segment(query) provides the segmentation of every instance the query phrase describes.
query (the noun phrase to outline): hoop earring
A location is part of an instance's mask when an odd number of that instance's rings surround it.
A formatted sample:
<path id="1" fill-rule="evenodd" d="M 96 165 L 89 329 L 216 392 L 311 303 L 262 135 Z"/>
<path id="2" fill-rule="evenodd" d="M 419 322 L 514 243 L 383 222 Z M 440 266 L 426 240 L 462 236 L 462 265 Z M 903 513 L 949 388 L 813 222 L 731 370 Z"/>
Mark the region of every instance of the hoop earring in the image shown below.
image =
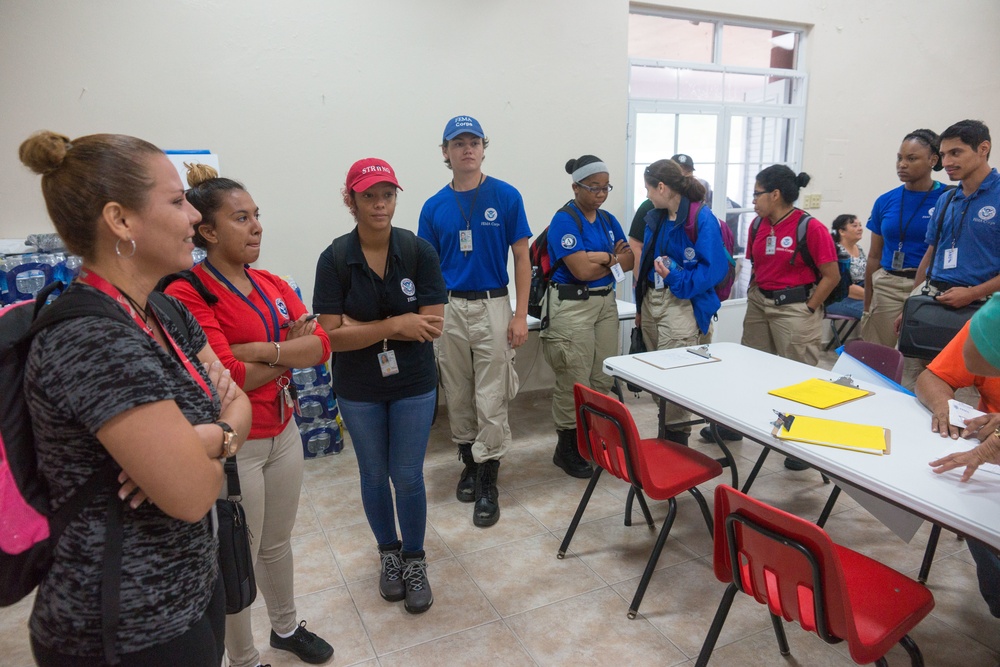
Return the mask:
<path id="1" fill-rule="evenodd" d="M 133 257 L 136 251 L 136 244 L 133 238 L 128 240 L 131 245 L 131 252 L 127 255 L 123 255 L 120 250 L 120 244 L 122 239 L 119 238 L 116 242 L 115 247 L 115 251 L 118 256 L 122 258 L 129 258 Z"/>

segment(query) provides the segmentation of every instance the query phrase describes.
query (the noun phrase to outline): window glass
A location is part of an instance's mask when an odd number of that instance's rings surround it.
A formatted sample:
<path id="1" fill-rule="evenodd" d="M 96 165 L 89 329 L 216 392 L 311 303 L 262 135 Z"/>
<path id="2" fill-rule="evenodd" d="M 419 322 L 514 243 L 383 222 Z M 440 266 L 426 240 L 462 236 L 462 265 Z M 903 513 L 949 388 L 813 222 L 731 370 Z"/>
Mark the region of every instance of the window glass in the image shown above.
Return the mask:
<path id="1" fill-rule="evenodd" d="M 654 67 L 639 65 L 634 65 L 630 67 L 629 98 L 642 99 L 678 100 L 678 70 L 672 68 Z"/>
<path id="2" fill-rule="evenodd" d="M 763 68 L 794 68 L 797 45 L 797 33 L 791 32 L 731 25 L 724 25 L 722 29 L 721 48 L 721 64 Z"/>
<path id="3" fill-rule="evenodd" d="M 706 63 L 712 62 L 713 55 L 715 23 L 710 21 L 694 21 L 630 12 L 628 36 L 630 59 L 679 60 Z"/>

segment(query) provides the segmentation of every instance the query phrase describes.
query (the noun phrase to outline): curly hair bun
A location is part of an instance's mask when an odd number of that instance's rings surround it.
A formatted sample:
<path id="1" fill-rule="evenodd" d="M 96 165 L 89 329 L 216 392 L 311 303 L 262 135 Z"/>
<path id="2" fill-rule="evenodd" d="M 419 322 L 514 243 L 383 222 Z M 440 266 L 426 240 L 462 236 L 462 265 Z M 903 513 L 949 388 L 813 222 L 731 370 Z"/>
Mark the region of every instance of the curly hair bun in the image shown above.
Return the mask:
<path id="1" fill-rule="evenodd" d="M 803 188 L 807 186 L 811 179 L 810 175 L 804 172 L 800 172 L 795 178 L 795 182 L 798 187 Z"/>
<path id="2" fill-rule="evenodd" d="M 69 137 L 46 130 L 35 133 L 20 144 L 19 151 L 19 157 L 22 163 L 36 173 L 43 175 L 52 173 L 62 165 L 67 153 L 72 147 Z"/>
<path id="3" fill-rule="evenodd" d="M 216 169 L 208 165 L 197 163 L 189 163 L 185 162 L 184 165 L 187 170 L 187 181 L 190 187 L 194 188 L 206 181 L 213 179 L 218 178 L 218 173 Z"/>

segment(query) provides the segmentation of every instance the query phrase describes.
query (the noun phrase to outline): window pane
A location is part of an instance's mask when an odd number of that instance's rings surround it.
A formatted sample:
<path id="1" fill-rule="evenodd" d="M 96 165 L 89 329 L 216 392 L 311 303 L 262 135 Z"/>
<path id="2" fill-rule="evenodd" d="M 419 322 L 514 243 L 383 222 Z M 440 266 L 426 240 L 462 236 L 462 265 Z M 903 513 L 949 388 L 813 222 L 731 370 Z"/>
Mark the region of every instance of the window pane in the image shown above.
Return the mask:
<path id="1" fill-rule="evenodd" d="M 628 37 L 630 58 L 674 60 L 708 63 L 712 62 L 715 23 L 707 21 L 693 21 L 654 16 L 644 14 L 630 13 Z"/>
<path id="2" fill-rule="evenodd" d="M 632 99 L 647 99 L 674 100 L 678 98 L 678 69 L 633 65 L 630 69 L 629 94 Z"/>
<path id="3" fill-rule="evenodd" d="M 681 100 L 719 101 L 723 100 L 723 74 L 719 72 L 711 72 L 686 69 L 678 69 L 679 89 L 678 93 Z"/>
<path id="4" fill-rule="evenodd" d="M 659 159 L 671 157 L 676 151 L 676 139 L 675 135 L 677 119 L 674 114 L 664 113 L 637 113 L 636 122 L 635 161 L 637 165 L 641 164 L 642 168 Z"/>
<path id="5" fill-rule="evenodd" d="M 683 153 L 689 155 L 694 162 L 696 177 L 707 181 L 713 190 L 716 177 L 716 166 L 715 162 L 718 118 L 715 114 L 679 114 L 678 122 L 677 150 L 673 153 L 665 154 L 660 157 L 669 158 L 675 153 Z"/>
<path id="6" fill-rule="evenodd" d="M 794 69 L 796 60 L 796 51 L 798 43 L 798 33 L 729 25 L 724 25 L 722 32 L 722 64 L 754 67 Z"/>

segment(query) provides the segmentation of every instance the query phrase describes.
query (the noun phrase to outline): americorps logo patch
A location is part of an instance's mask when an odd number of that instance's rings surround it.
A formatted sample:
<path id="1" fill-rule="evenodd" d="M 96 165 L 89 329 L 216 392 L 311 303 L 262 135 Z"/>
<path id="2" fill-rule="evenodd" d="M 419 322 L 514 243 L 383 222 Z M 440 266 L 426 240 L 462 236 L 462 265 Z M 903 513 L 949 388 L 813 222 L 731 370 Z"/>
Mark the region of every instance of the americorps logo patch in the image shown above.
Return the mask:
<path id="1" fill-rule="evenodd" d="M 279 297 L 275 300 L 275 304 L 281 315 L 287 318 L 288 316 L 288 310 L 283 298 Z"/>
<path id="2" fill-rule="evenodd" d="M 565 234 L 561 239 L 561 246 L 565 249 L 571 249 L 575 247 L 577 243 L 576 237 L 571 234 Z"/>
<path id="3" fill-rule="evenodd" d="M 498 216 L 496 209 L 492 207 L 485 209 L 484 215 L 485 219 L 491 222 L 496 220 Z"/>
<path id="4" fill-rule="evenodd" d="M 979 210 L 978 214 L 979 218 L 984 221 L 988 221 L 992 219 L 996 216 L 996 208 L 993 206 L 985 206 Z"/>
<path id="5" fill-rule="evenodd" d="M 793 245 L 793 240 L 791 236 L 786 236 L 781 239 L 780 244 L 782 248 L 789 248 Z"/>
<path id="6" fill-rule="evenodd" d="M 413 296 L 415 293 L 415 286 L 412 280 L 408 278 L 403 278 L 400 283 L 401 291 L 407 296 Z"/>

